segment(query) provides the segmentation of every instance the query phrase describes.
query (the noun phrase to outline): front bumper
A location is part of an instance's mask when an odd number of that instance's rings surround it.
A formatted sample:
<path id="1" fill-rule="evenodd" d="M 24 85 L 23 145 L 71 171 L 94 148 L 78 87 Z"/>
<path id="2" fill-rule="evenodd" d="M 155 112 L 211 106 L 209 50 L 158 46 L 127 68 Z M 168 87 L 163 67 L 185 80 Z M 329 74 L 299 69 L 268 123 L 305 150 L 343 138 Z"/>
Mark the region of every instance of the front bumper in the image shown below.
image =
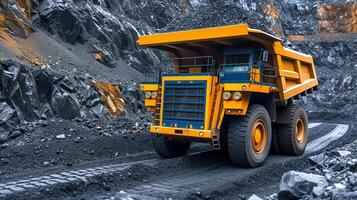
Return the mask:
<path id="1" fill-rule="evenodd" d="M 201 130 L 195 129 L 175 128 L 171 127 L 155 126 L 151 126 L 150 129 L 150 133 L 155 134 L 171 136 L 186 137 L 196 138 L 207 139 L 211 139 L 212 137 L 212 131 L 210 130 Z"/>

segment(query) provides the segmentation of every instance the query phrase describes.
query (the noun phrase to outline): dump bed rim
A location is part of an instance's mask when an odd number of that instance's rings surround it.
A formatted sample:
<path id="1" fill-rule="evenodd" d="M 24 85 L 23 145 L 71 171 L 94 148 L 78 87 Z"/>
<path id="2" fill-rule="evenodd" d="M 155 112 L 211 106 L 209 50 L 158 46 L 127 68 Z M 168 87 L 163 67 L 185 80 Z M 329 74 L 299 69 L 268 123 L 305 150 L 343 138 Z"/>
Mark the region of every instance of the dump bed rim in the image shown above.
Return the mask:
<path id="1" fill-rule="evenodd" d="M 249 28 L 248 24 L 239 24 L 237 25 L 233 25 L 216 27 L 197 29 L 180 31 L 161 33 L 139 36 L 137 42 L 138 46 L 145 46 L 154 48 L 157 46 L 168 44 L 183 43 L 196 42 L 200 42 L 212 40 L 228 39 L 244 37 L 245 36 L 249 36 L 250 33 L 255 33 L 265 37 L 272 42 L 278 41 L 281 42 L 282 40 L 275 36 L 260 30 L 256 29 Z"/>

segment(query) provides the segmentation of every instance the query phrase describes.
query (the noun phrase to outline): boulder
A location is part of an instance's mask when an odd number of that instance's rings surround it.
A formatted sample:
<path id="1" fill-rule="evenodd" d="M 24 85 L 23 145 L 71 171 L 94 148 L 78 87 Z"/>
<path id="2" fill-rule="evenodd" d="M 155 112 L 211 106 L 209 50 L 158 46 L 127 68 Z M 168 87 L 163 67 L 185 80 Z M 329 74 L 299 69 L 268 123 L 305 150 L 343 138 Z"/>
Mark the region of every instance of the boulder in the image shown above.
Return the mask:
<path id="1" fill-rule="evenodd" d="M 63 92 L 57 88 L 54 88 L 52 92 L 51 99 L 51 106 L 57 116 L 58 116 L 65 119 L 72 119 L 80 116 L 80 107 L 79 103 L 73 96 L 66 92 Z"/>
<path id="2" fill-rule="evenodd" d="M 0 124 L 6 123 L 9 120 L 15 115 L 15 110 L 8 105 L 5 101 L 1 100 L 2 99 L 0 96 Z"/>
<path id="3" fill-rule="evenodd" d="M 319 175 L 293 171 L 289 171 L 289 172 L 283 174 L 280 184 L 280 190 L 278 194 L 278 198 L 281 200 L 300 199 L 305 195 L 314 195 L 318 196 L 322 194 L 323 190 L 324 187 L 328 186 L 328 183 L 325 177 Z"/>

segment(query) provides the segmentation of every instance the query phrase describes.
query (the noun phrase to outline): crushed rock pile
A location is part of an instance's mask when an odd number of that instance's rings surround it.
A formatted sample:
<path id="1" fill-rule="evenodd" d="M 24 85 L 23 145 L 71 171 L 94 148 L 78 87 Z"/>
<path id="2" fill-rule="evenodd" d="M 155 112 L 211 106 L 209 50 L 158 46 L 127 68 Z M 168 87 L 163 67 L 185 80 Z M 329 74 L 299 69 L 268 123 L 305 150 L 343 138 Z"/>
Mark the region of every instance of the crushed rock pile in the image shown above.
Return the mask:
<path id="1" fill-rule="evenodd" d="M 39 16 L 35 22 L 38 26 L 42 27 L 51 34 L 58 36 L 66 42 L 73 44 L 89 44 L 88 51 L 92 53 L 96 60 L 110 67 L 116 67 L 122 59 L 139 71 L 144 72 L 146 67 L 150 66 L 159 65 L 162 55 L 147 49 L 138 48 L 136 41 L 138 36 L 155 32 L 158 28 L 162 28 L 178 14 L 180 13 L 185 5 L 180 1 L 174 2 L 167 0 L 162 0 L 146 1 L 142 0 L 128 1 L 114 1 L 110 0 L 98 1 L 61 1 L 46 0 L 40 1 L 36 10 Z"/>
<path id="2" fill-rule="evenodd" d="M 197 3 L 193 11 L 185 15 L 181 15 L 176 18 L 165 27 L 165 28 L 161 30 L 165 32 L 170 31 L 175 31 L 192 29 L 214 27 L 225 25 L 231 25 L 235 24 L 248 23 L 250 27 L 260 29 L 270 33 L 274 33 L 274 27 L 277 22 L 272 17 L 268 15 L 263 12 L 258 12 L 262 10 L 262 3 L 250 1 L 228 1 L 218 0 L 220 1 L 203 2 Z"/>
<path id="3" fill-rule="evenodd" d="M 325 152 L 308 158 L 313 165 L 314 166 L 304 172 L 290 171 L 284 174 L 280 183 L 280 191 L 277 196 L 280 200 L 295 199 L 303 199 L 307 200 L 318 199 L 324 200 L 331 199 L 341 200 L 352 199 L 356 199 L 357 197 L 357 141 L 356 141 L 342 148 L 328 152 Z"/>
<path id="4" fill-rule="evenodd" d="M 357 37 L 352 37 L 345 40 L 335 41 L 320 41 L 298 42 L 293 43 L 294 48 L 311 55 L 314 57 L 315 66 L 318 74 L 319 82 L 318 92 L 315 92 L 315 96 L 309 102 L 309 110 L 314 111 L 320 117 L 324 115 L 327 116 L 334 117 L 338 114 L 340 117 L 353 118 L 357 115 L 357 100 L 356 96 L 357 92 Z"/>
<path id="5" fill-rule="evenodd" d="M 64 119 L 85 118 L 89 120 L 106 121 L 109 117 L 108 109 L 104 104 L 103 98 L 95 86 L 89 83 L 90 77 L 80 77 L 75 74 L 69 75 L 54 72 L 48 69 L 41 69 L 34 67 L 23 65 L 13 61 L 8 60 L 4 61 L 0 61 L 0 132 L 1 143 L 9 139 L 20 135 L 28 130 L 27 123 L 32 121 L 45 120 L 55 117 Z M 136 85 L 128 86 L 120 85 L 124 101 L 129 103 L 128 113 L 140 113 L 144 107 L 142 102 L 144 98 Z"/>

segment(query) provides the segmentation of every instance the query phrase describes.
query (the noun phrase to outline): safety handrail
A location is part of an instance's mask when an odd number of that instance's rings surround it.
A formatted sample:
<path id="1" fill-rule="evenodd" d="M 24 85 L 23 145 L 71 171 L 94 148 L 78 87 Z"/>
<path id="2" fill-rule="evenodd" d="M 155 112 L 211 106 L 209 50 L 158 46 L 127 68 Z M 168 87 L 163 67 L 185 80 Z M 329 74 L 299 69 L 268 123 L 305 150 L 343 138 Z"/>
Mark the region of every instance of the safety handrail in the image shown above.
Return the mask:
<path id="1" fill-rule="evenodd" d="M 197 57 L 184 57 L 171 59 L 175 67 L 182 68 L 187 68 L 196 67 L 207 68 L 207 71 L 213 72 L 214 70 L 215 65 L 215 61 L 212 56 L 201 56 Z"/>

